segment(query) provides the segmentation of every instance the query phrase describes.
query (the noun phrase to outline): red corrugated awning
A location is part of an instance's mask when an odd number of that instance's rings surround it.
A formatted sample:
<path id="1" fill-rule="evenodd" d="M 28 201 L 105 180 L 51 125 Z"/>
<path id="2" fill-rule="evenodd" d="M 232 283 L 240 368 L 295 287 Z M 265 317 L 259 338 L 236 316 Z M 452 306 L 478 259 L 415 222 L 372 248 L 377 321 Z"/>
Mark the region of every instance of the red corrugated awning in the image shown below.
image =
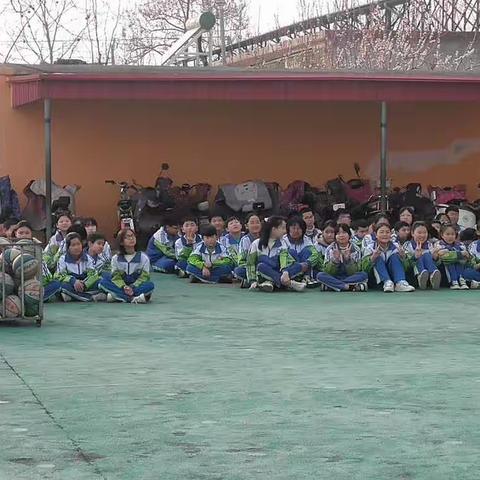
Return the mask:
<path id="1" fill-rule="evenodd" d="M 17 107 L 48 98 L 52 100 L 144 100 L 175 101 L 216 100 L 227 101 L 378 101 L 399 102 L 444 101 L 480 101 L 480 75 L 393 74 L 326 73 L 316 72 L 266 72 L 259 70 L 218 70 L 160 69 L 154 73 L 144 73 L 140 68 L 139 73 L 84 73 L 80 72 L 70 73 L 44 72 L 36 74 L 16 75 L 9 76 L 11 91 L 12 106 Z"/>

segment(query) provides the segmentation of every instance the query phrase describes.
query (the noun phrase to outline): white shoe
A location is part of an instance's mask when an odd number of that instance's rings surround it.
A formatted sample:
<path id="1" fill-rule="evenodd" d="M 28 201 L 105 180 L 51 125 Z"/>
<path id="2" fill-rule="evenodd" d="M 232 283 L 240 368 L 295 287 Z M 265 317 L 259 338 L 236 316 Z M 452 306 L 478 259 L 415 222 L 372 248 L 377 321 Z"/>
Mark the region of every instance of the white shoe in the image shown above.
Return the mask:
<path id="1" fill-rule="evenodd" d="M 450 289 L 455 290 L 460 290 L 461 288 L 458 282 L 457 281 L 453 281 L 451 284 Z"/>
<path id="2" fill-rule="evenodd" d="M 437 270 L 431 274 L 430 279 L 430 283 L 433 290 L 438 290 L 440 287 L 442 276 L 441 277 L 441 272 L 438 270 Z"/>
<path id="3" fill-rule="evenodd" d="M 391 281 L 389 280 L 384 282 L 383 289 L 385 293 L 391 293 L 395 291 L 394 287 L 394 283 Z"/>
<path id="4" fill-rule="evenodd" d="M 288 285 L 288 284 L 290 281 L 289 273 L 286 271 L 284 271 L 281 276 L 280 281 L 282 285 Z"/>
<path id="5" fill-rule="evenodd" d="M 470 285 L 470 289 L 476 289 L 480 288 L 480 282 L 473 280 L 472 280 Z"/>
<path id="6" fill-rule="evenodd" d="M 463 290 L 469 290 L 469 288 L 464 278 L 460 278 L 459 281 L 460 289 Z"/>
<path id="7" fill-rule="evenodd" d="M 356 292 L 367 292 L 368 290 L 368 283 L 366 282 L 362 282 L 355 285 L 353 291 Z"/>
<path id="8" fill-rule="evenodd" d="M 131 303 L 136 304 L 146 304 L 147 302 L 147 301 L 144 294 L 140 294 L 139 296 L 134 297 L 131 301 Z"/>
<path id="9" fill-rule="evenodd" d="M 104 302 L 107 300 L 107 296 L 106 294 L 101 292 L 94 295 L 92 295 L 92 301 L 95 302 Z"/>
<path id="10" fill-rule="evenodd" d="M 300 292 L 305 290 L 306 288 L 306 284 L 302 282 L 294 281 L 296 280 L 291 280 L 290 283 L 289 289 L 295 291 Z"/>
<path id="11" fill-rule="evenodd" d="M 429 274 L 427 270 L 424 270 L 417 275 L 418 286 L 420 290 L 426 290 L 428 285 L 429 278 Z"/>
<path id="12" fill-rule="evenodd" d="M 178 270 L 178 277 L 181 278 L 187 278 L 188 276 L 187 272 L 183 271 L 185 270 L 179 269 Z"/>
<path id="13" fill-rule="evenodd" d="M 107 296 L 107 303 L 112 303 L 116 302 L 116 301 L 112 294 L 110 293 L 108 293 Z"/>
<path id="14" fill-rule="evenodd" d="M 408 283 L 406 280 L 398 282 L 395 286 L 395 292 L 411 292 L 415 291 L 415 288 Z"/>
<path id="15" fill-rule="evenodd" d="M 72 300 L 72 298 L 64 293 L 62 291 L 61 296 L 63 301 L 66 302 L 71 302 Z"/>
<path id="16" fill-rule="evenodd" d="M 267 292 L 269 293 L 273 292 L 274 288 L 274 286 L 272 282 L 270 281 L 266 281 L 262 283 L 261 282 L 258 286 L 258 289 L 263 292 Z"/>

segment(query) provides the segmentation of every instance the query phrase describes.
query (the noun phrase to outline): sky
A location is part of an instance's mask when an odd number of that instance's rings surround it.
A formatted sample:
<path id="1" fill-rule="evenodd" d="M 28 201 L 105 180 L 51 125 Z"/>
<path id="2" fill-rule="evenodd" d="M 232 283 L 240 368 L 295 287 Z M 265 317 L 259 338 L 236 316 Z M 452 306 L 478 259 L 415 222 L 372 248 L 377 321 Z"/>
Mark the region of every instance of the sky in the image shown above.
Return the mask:
<path id="1" fill-rule="evenodd" d="M 250 16 L 253 29 L 262 33 L 276 28 L 276 21 L 275 16 L 278 15 L 280 26 L 288 25 L 297 20 L 297 4 L 296 0 L 249 0 L 250 12 Z"/>

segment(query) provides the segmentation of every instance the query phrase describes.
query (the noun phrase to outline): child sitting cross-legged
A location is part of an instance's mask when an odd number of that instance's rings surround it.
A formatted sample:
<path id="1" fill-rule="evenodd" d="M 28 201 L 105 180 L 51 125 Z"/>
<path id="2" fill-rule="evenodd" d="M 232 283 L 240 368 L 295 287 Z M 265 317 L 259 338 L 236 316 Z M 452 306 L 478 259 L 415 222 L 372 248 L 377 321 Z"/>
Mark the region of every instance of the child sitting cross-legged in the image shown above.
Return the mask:
<path id="1" fill-rule="evenodd" d="M 119 254 L 113 256 L 111 263 L 111 275 L 105 277 L 101 280 L 99 285 L 100 289 L 107 294 L 107 302 L 118 302 L 142 304 L 150 300 L 151 295 L 154 289 L 154 285 L 150 280 L 150 264 L 148 256 L 145 253 L 136 251 L 137 240 L 134 231 L 130 229 L 124 229 L 119 232 L 118 237 Z"/>
<path id="2" fill-rule="evenodd" d="M 241 238 L 238 250 L 238 254 L 236 263 L 237 265 L 234 271 L 234 276 L 241 281 L 241 288 L 248 288 L 249 286 L 247 279 L 247 271 L 246 269 L 248 253 L 253 242 L 254 241 L 259 238 L 262 227 L 262 223 L 260 217 L 256 214 L 252 213 L 247 216 L 246 225 L 247 233 Z"/>
<path id="3" fill-rule="evenodd" d="M 368 277 L 367 273 L 361 271 L 361 253 L 360 248 L 351 241 L 351 231 L 349 225 L 345 224 L 338 224 L 335 230 L 335 242 L 330 245 L 326 251 L 324 263 L 324 272 L 318 273 L 316 279 L 320 283 L 327 289 L 339 292 L 344 291 L 355 291 L 362 292 L 367 291 L 367 283 Z"/>
<path id="4" fill-rule="evenodd" d="M 403 263 L 405 257 L 405 253 L 402 247 L 392 241 L 392 231 L 389 225 L 385 223 L 376 224 L 375 231 L 375 240 L 363 249 L 363 263 L 362 270 L 369 272 L 372 271 L 377 284 L 382 283 L 384 292 L 411 292 L 416 289 L 406 281 L 405 270 Z"/>
<path id="5" fill-rule="evenodd" d="M 178 231 L 179 233 L 178 222 L 172 218 L 166 218 L 163 225 L 152 237 L 148 243 L 146 252 L 150 259 L 152 270 L 161 273 L 174 273 L 177 262 L 175 251 L 175 244 L 179 238 Z"/>
<path id="6" fill-rule="evenodd" d="M 87 241 L 87 246 L 86 250 L 88 255 L 91 259 L 95 269 L 101 276 L 110 271 L 110 265 L 111 261 L 107 255 L 105 255 L 105 250 L 106 240 L 104 235 L 100 233 L 93 233 L 88 236 Z"/>
<path id="7" fill-rule="evenodd" d="M 305 283 L 294 280 L 297 277 L 302 275 L 302 266 L 293 259 L 283 238 L 286 233 L 286 220 L 282 217 L 276 216 L 272 216 L 264 224 L 260 238 L 254 241 L 252 244 L 247 257 L 247 277 L 252 289 L 258 289 L 265 292 L 272 292 L 275 288 L 280 289 L 285 288 L 296 291 L 303 291 L 306 287 Z"/>
<path id="8" fill-rule="evenodd" d="M 187 271 L 188 259 L 194 248 L 202 242 L 202 238 L 198 234 L 198 227 L 196 219 L 192 217 L 187 217 L 183 220 L 182 229 L 183 234 L 175 243 L 175 253 L 177 261 L 176 269 L 179 277 L 184 278 L 188 277 Z"/>
<path id="9" fill-rule="evenodd" d="M 413 270 L 417 280 L 419 289 L 424 290 L 430 285 L 433 290 L 439 289 L 441 281 L 441 274 L 435 262 L 438 260 L 438 251 L 428 237 L 429 237 L 427 226 L 424 222 L 418 221 L 413 224 L 412 229 L 412 240 L 408 241 L 404 244 L 404 249 L 409 263 L 413 265 Z"/>
<path id="10" fill-rule="evenodd" d="M 217 231 L 213 225 L 203 227 L 202 234 L 203 241 L 193 250 L 188 259 L 187 272 L 190 276 L 191 282 L 200 281 L 204 283 L 218 283 L 222 281 L 231 281 L 234 264 L 225 247 L 218 242 Z"/>
<path id="11" fill-rule="evenodd" d="M 58 262 L 55 279 L 61 282 L 61 295 L 64 301 L 68 301 L 75 300 L 85 302 L 95 300 L 94 296 L 100 293 L 98 287 L 98 283 L 100 276 L 94 267 L 91 258 L 85 253 L 80 235 L 76 233 L 69 233 L 65 239 L 66 253 L 61 256 Z"/>

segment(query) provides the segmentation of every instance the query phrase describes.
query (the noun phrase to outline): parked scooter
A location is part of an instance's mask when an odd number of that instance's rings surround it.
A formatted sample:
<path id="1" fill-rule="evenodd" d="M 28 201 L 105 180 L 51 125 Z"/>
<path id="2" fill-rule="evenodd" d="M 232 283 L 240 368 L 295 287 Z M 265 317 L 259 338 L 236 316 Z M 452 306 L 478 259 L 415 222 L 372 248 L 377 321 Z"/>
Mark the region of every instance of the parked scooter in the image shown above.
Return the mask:
<path id="1" fill-rule="evenodd" d="M 134 206 L 135 202 L 130 192 L 133 191 L 137 194 L 138 188 L 134 185 L 123 181 L 119 182 L 112 180 L 105 180 L 105 183 L 115 185 L 120 188 L 120 199 L 117 204 L 117 213 L 119 221 L 119 230 L 128 229 L 135 231 L 134 214 Z"/>

